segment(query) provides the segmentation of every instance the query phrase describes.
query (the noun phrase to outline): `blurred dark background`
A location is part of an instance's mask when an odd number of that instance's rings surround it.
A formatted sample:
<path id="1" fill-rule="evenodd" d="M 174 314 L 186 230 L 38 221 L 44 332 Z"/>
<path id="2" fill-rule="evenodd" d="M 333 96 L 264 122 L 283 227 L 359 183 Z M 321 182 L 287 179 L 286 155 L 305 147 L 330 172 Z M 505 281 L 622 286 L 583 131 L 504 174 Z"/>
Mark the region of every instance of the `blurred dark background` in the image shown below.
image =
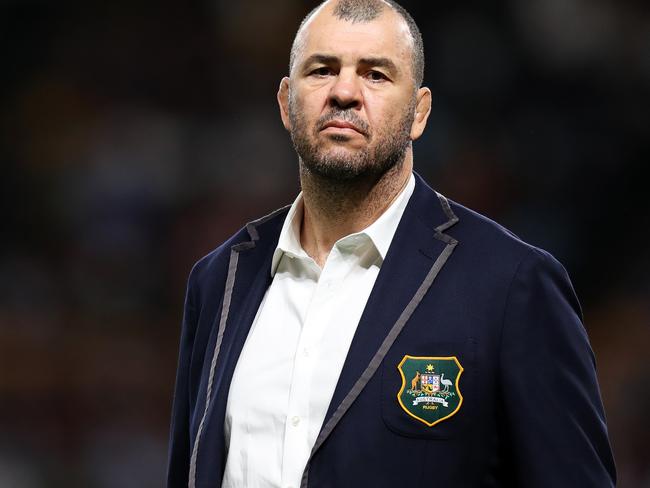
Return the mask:
<path id="1" fill-rule="evenodd" d="M 287 68 L 289 47 L 299 21 L 317 2 L 290 0 L 184 2 L 161 0 L 154 5 L 134 2 L 3 1 L 0 7 L 0 142 L 2 218 L 0 228 L 0 487 L 138 488 L 163 486 L 167 437 L 185 281 L 192 264 L 246 222 L 292 200 L 299 191 L 295 157 L 278 115 L 274 94 Z M 582 301 L 587 328 L 594 347 L 622 488 L 650 487 L 650 399 L 650 207 L 646 166 L 650 163 L 650 4 L 644 0 L 506 0 L 489 2 L 403 2 L 422 28 L 427 54 L 426 82 L 434 91 L 434 107 L 426 134 L 415 146 L 415 168 L 442 193 L 505 224 L 524 239 L 552 251 L 566 266 Z"/>

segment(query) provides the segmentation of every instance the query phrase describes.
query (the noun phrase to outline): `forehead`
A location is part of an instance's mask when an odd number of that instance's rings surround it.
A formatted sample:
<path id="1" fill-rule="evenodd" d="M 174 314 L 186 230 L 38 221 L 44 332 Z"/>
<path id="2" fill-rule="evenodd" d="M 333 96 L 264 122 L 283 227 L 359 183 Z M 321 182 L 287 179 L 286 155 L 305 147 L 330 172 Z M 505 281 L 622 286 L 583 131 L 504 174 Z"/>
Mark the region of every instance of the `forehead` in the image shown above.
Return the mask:
<path id="1" fill-rule="evenodd" d="M 398 65 L 409 64 L 412 56 L 413 42 L 407 23 L 395 12 L 389 8 L 385 8 L 381 15 L 371 21 L 363 22 L 354 22 L 340 19 L 332 14 L 332 9 L 326 7 L 316 13 L 304 26 L 298 35 L 302 37 L 299 42 L 300 48 L 297 53 L 297 63 L 316 53 L 332 55 L 352 61 L 367 57 L 389 57 Z"/>

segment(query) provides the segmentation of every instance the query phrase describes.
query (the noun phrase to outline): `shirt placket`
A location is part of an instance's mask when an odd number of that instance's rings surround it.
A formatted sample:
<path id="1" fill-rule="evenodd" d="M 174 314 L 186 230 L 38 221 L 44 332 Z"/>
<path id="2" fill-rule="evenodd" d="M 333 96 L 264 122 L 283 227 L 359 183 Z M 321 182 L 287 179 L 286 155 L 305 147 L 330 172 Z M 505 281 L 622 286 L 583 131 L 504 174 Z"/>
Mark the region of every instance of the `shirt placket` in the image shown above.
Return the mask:
<path id="1" fill-rule="evenodd" d="M 284 434 L 282 470 L 282 488 L 298 488 L 289 484 L 290 480 L 299 479 L 312 447 L 309 440 L 310 424 L 310 393 L 312 386 L 318 387 L 317 374 L 318 342 L 322 337 L 330 315 L 337 274 L 339 274 L 341 262 L 338 250 L 333 249 L 318 279 L 314 294 L 305 314 L 302 328 L 296 349 Z"/>

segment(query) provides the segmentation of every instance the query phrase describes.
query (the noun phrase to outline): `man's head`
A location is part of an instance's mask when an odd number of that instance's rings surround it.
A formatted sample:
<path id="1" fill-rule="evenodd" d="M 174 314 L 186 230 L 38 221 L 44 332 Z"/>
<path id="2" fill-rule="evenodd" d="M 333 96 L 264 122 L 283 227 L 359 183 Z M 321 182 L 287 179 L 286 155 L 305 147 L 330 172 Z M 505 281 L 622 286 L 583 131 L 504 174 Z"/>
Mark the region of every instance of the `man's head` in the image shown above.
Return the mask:
<path id="1" fill-rule="evenodd" d="M 334 15 L 340 19 L 352 22 L 369 22 L 380 16 L 385 9 L 391 8 L 402 18 L 407 25 L 412 42 L 411 60 L 412 64 L 412 74 L 415 86 L 419 88 L 422 84 L 424 75 L 424 50 L 422 38 L 419 28 L 409 13 L 400 5 L 392 0 L 338 0 L 334 9 Z M 299 52 L 304 45 L 303 29 L 313 16 L 329 2 L 325 1 L 305 16 L 301 23 L 291 48 L 289 68 L 290 73 L 292 72 Z"/>
<path id="2" fill-rule="evenodd" d="M 408 14 L 391 0 L 328 0 L 310 13 L 302 23 L 293 45 L 290 64 L 290 77 L 282 80 L 278 96 L 284 125 L 289 130 L 304 169 L 332 179 L 347 180 L 370 174 L 380 175 L 404 160 L 411 150 L 411 141 L 422 135 L 430 109 L 431 97 L 429 89 L 420 88 L 423 68 L 422 42 L 418 29 Z"/>

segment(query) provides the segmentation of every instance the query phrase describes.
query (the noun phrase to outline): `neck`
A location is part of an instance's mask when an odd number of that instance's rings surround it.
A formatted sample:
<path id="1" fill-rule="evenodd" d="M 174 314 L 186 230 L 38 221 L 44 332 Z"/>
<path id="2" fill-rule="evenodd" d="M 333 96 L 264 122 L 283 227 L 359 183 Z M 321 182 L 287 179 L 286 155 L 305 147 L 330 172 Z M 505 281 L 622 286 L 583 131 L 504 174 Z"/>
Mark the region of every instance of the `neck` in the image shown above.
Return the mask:
<path id="1" fill-rule="evenodd" d="M 328 255 L 336 241 L 345 236 L 362 230 L 374 222 L 393 202 L 408 183 L 413 166 L 412 150 L 408 148 L 403 162 L 394 166 L 385 173 L 380 175 L 364 176 L 346 181 L 335 181 L 312 173 L 300 163 L 300 177 L 303 194 L 304 211 L 300 238 L 303 250 L 323 268 Z"/>

